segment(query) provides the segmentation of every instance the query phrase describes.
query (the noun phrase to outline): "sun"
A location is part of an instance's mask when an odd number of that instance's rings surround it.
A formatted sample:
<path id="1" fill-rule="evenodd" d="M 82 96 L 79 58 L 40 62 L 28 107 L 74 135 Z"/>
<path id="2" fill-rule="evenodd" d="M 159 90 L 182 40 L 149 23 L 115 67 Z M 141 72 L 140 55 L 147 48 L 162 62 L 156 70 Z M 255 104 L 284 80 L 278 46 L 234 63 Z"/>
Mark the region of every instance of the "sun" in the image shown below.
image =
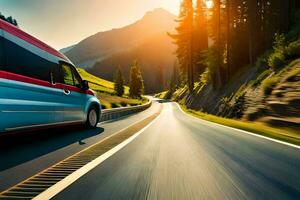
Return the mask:
<path id="1" fill-rule="evenodd" d="M 211 7 L 212 9 L 214 5 L 212 0 L 206 0 L 205 3 L 207 8 L 211 9 Z"/>
<path id="2" fill-rule="evenodd" d="M 179 14 L 179 12 L 181 0 L 160 0 L 162 1 L 161 3 L 161 7 L 162 7 L 170 11 L 174 14 Z"/>

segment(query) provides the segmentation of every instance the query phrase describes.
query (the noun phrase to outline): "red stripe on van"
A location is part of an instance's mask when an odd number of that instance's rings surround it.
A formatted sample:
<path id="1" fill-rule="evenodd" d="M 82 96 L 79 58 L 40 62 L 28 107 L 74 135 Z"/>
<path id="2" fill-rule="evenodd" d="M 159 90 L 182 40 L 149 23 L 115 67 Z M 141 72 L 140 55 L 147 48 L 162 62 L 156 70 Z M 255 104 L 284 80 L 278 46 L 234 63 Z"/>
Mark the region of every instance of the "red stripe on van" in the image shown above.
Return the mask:
<path id="1" fill-rule="evenodd" d="M 19 38 L 41 49 L 55 56 L 62 58 L 64 61 L 69 62 L 70 62 L 68 58 L 53 48 L 39 40 L 28 34 L 23 31 L 15 26 L 11 25 L 11 24 L 0 19 L 0 29 L 2 29 Z"/>
<path id="2" fill-rule="evenodd" d="M 67 85 L 58 83 L 53 85 L 49 82 L 37 79 L 24 76 L 17 74 L 12 73 L 0 70 L 0 78 L 26 83 L 42 86 L 59 89 L 67 89 L 74 92 L 82 93 L 90 95 L 94 95 L 94 93 L 90 90 L 85 90 L 87 91 L 81 90 L 81 89 L 74 86 Z"/>
<path id="3" fill-rule="evenodd" d="M 53 85 L 49 82 L 37 79 L 24 76 L 17 74 L 12 73 L 0 70 L 0 78 L 4 78 L 5 79 L 17 81 L 27 83 L 43 86 L 55 88 L 61 89 L 62 88 L 58 86 L 60 85 Z"/>

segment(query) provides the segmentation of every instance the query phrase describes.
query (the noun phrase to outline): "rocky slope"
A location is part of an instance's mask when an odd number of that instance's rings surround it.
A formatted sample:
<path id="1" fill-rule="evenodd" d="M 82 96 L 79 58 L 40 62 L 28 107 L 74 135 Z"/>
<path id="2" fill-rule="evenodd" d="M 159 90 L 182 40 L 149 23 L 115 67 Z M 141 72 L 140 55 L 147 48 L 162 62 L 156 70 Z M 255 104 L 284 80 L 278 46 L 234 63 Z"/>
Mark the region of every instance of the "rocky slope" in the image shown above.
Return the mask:
<path id="1" fill-rule="evenodd" d="M 284 71 L 277 75 L 279 81 L 274 88 L 271 94 L 268 96 L 263 95 L 259 89 L 251 91 L 246 93 L 246 104 L 247 102 L 245 113 L 242 119 L 249 120 L 261 121 L 276 127 L 291 127 L 296 128 L 300 130 L 300 60 L 296 60 L 291 67 L 287 67 Z"/>
<path id="2" fill-rule="evenodd" d="M 297 59 L 282 69 L 277 71 L 268 70 L 262 71 L 256 68 L 246 68 L 237 73 L 233 79 L 222 89 L 218 91 L 214 91 L 211 84 L 205 85 L 199 84 L 195 89 L 192 94 L 188 93 L 187 88 L 182 88 L 176 91 L 172 98 L 175 100 L 184 104 L 189 108 L 200 111 L 228 118 L 241 119 L 239 120 L 262 122 L 275 127 L 285 128 L 300 131 L 300 59 Z M 276 78 L 277 81 L 273 87 L 270 94 L 265 94 L 263 84 L 265 79 Z"/>

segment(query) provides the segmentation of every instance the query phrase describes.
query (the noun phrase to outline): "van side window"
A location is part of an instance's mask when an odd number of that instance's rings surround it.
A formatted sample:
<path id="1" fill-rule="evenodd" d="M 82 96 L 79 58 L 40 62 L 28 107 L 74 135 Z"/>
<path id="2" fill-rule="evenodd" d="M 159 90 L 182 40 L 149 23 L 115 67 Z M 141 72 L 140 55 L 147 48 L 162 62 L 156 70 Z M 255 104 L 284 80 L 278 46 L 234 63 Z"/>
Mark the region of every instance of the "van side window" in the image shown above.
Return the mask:
<path id="1" fill-rule="evenodd" d="M 4 38 L 3 41 L 3 45 L 5 50 L 4 53 L 5 61 L 3 70 L 9 72 L 33 78 L 50 82 L 51 78 L 50 74 L 51 70 L 57 64 L 49 61 L 35 54 L 34 54 L 27 50 Z"/>
<path id="2" fill-rule="evenodd" d="M 62 83 L 69 85 L 75 86 L 79 88 L 81 88 L 81 82 L 82 82 L 80 77 L 78 73 L 75 69 L 75 68 L 67 64 L 63 63 L 62 62 L 61 66 L 63 81 Z"/>
<path id="3" fill-rule="evenodd" d="M 65 84 L 75 86 L 75 85 L 72 72 L 71 67 L 65 64 L 62 64 L 62 72 L 63 80 Z"/>
<path id="4" fill-rule="evenodd" d="M 51 83 L 55 84 L 56 83 L 63 83 L 61 80 L 62 76 L 61 78 L 60 67 L 60 65 L 56 64 L 58 65 L 53 66 L 51 70 Z"/>
<path id="5" fill-rule="evenodd" d="M 73 70 L 73 74 L 75 85 L 75 86 L 81 88 L 82 84 L 81 86 L 82 79 L 81 79 L 79 74 L 78 73 L 78 72 L 73 69 L 72 72 Z"/>

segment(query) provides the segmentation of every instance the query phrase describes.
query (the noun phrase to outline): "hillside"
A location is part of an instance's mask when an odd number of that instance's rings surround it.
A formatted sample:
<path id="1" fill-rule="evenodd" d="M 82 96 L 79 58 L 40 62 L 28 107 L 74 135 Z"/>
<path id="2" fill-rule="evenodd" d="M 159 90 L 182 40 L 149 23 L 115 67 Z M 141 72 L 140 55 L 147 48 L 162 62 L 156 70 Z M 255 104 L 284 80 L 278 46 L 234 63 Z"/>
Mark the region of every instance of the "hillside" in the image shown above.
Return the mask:
<path id="1" fill-rule="evenodd" d="M 159 97 L 166 98 L 179 102 L 188 112 L 203 119 L 242 129 L 276 138 L 282 139 L 286 141 L 299 144 L 300 138 L 300 56 L 300 27 L 298 25 L 284 35 L 283 34 L 279 37 L 275 37 L 273 47 L 262 54 L 257 60 L 255 66 L 246 66 L 241 68 L 235 72 L 230 80 L 219 89 L 214 88 L 210 77 L 203 73 L 191 92 L 190 93 L 187 86 L 177 88 L 176 91 L 171 93 L 167 91 L 158 95 Z"/>
<path id="2" fill-rule="evenodd" d="M 166 80 L 169 80 L 173 64 L 174 64 L 174 56 L 173 54 L 174 48 L 173 44 L 169 42 L 168 34 L 164 33 L 160 33 L 148 39 L 141 45 L 130 50 L 115 54 L 103 60 L 96 63 L 93 68 L 87 70 L 96 75 L 103 77 L 108 80 L 113 80 L 113 76 L 118 67 L 121 66 L 122 70 L 127 82 L 129 82 L 128 78 L 129 76 L 130 68 L 134 60 L 138 60 L 141 66 L 142 74 L 144 78 L 145 84 L 145 91 L 148 93 L 152 93 L 163 90 L 166 84 Z M 164 80 L 159 84 L 159 79 L 162 75 Z"/>
<path id="3" fill-rule="evenodd" d="M 202 119 L 244 130 L 274 138 L 296 144 L 300 144 L 300 88 L 300 59 L 297 59 L 292 62 L 281 69 L 277 71 L 254 69 L 244 69 L 240 71 L 230 83 L 226 85 L 227 90 L 213 91 L 211 84 L 203 85 L 198 82 L 192 94 L 189 94 L 188 87 L 178 88 L 175 93 L 171 96 L 171 100 L 179 102 L 187 112 Z M 167 91 L 156 95 L 161 98 L 167 98 L 170 96 Z"/>
<path id="4" fill-rule="evenodd" d="M 77 68 L 77 70 L 83 79 L 89 81 L 89 85 L 93 90 L 101 92 L 106 92 L 110 94 L 112 94 L 114 89 L 114 83 L 98 77 L 91 74 L 87 72 L 83 69 L 79 68 Z M 91 84 L 94 83 L 96 84 Z"/>
<path id="5" fill-rule="evenodd" d="M 300 131 L 300 88 L 300 58 L 278 71 L 273 71 L 269 70 L 261 71 L 258 69 L 245 69 L 238 73 L 230 83 L 226 85 L 226 90 L 214 91 L 210 84 L 205 86 L 199 84 L 197 85 L 192 95 L 188 93 L 187 88 L 178 89 L 172 99 L 178 101 L 191 109 L 224 117 L 237 119 L 245 121 L 249 121 L 262 122 L 274 127 L 280 127 L 293 128 Z M 273 87 L 269 95 L 265 93 L 267 87 L 272 87 Z M 269 86 L 269 80 L 275 80 L 276 82 Z"/>
<path id="6" fill-rule="evenodd" d="M 73 45 L 59 50 L 60 52 L 64 54 L 70 50 L 75 46 Z"/>

